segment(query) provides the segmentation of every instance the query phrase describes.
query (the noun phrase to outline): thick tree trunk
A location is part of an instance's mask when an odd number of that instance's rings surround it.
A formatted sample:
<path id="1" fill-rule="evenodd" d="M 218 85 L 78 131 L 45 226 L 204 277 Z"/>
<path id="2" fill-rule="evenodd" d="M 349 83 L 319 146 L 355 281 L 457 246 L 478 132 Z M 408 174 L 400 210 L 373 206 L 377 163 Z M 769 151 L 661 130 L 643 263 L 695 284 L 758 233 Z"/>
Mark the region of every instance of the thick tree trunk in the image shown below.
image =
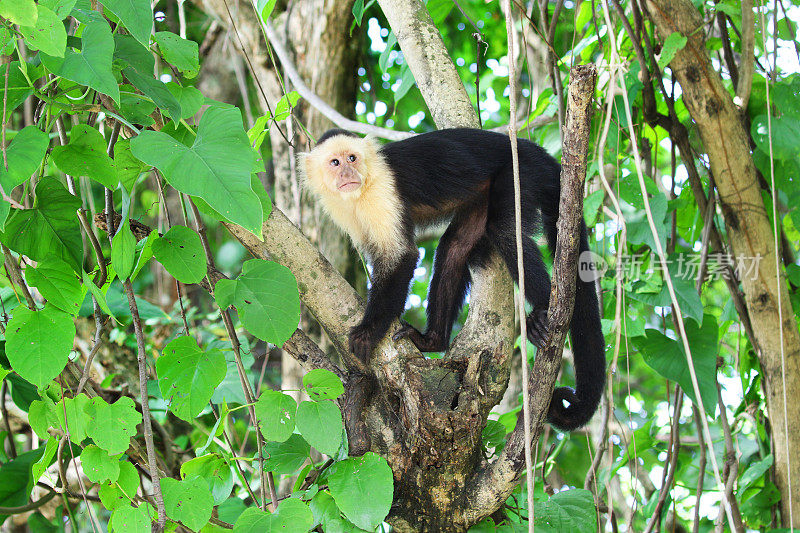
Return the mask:
<path id="1" fill-rule="evenodd" d="M 701 27 L 704 21 L 690 0 L 652 0 L 648 3 L 649 13 L 662 40 L 677 31 L 688 38 L 686 46 L 676 54 L 670 65 L 681 86 L 683 101 L 696 123 L 709 158 L 717 189 L 728 235 L 735 257 L 755 262 L 755 269 L 741 274 L 741 281 L 757 344 L 755 348 L 761 364 L 767 396 L 768 413 L 771 425 L 777 484 L 782 494 L 781 505 L 784 526 L 789 527 L 790 478 L 794 492 L 792 500 L 794 527 L 800 526 L 800 456 L 796 453 L 800 448 L 800 390 L 800 337 L 790 302 L 782 268 L 777 260 L 773 228 L 766 213 L 750 149 L 749 139 L 738 110 L 707 55 Z M 784 356 L 786 370 L 784 391 L 782 371 Z M 793 451 L 790 471 L 788 452 Z"/>

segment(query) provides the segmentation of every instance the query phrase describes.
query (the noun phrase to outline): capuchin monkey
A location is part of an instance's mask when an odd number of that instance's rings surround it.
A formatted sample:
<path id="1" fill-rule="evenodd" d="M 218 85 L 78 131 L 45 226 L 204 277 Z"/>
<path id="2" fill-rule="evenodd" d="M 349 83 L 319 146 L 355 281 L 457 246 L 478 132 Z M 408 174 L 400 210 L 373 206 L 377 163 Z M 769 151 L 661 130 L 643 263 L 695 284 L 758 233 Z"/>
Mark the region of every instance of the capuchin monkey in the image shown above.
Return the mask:
<path id="1" fill-rule="evenodd" d="M 334 129 L 322 134 L 312 152 L 300 155 L 299 162 L 308 187 L 321 201 L 325 211 L 371 259 L 373 272 L 364 318 L 349 334 L 349 348 L 364 362 L 387 332 L 392 321 L 402 315 L 419 253 L 414 241 L 415 228 L 449 221 L 435 254 L 433 277 L 429 288 L 426 333 L 405 324 L 393 339 L 407 337 L 423 352 L 447 350 L 451 331 L 471 282 L 470 267 L 484 265 L 492 249 L 497 249 L 516 282 L 517 268 L 512 160 L 509 137 L 498 133 L 474 129 L 450 129 L 431 132 L 381 146 L 372 138 L 362 138 L 346 130 Z M 539 249 L 530 235 L 542 229 L 551 251 L 555 251 L 560 193 L 560 164 L 541 147 L 524 139 L 518 141 L 521 192 L 525 297 L 533 309 L 526 319 L 528 339 L 540 347 L 548 337 L 547 311 L 550 293 L 550 280 Z M 561 387 L 555 390 L 548 416 L 549 422 L 562 430 L 572 430 L 588 422 L 600 402 L 605 380 L 605 345 L 594 284 L 578 279 L 571 331 L 577 388 Z M 586 225 L 581 221 L 580 252 L 589 251 Z"/>

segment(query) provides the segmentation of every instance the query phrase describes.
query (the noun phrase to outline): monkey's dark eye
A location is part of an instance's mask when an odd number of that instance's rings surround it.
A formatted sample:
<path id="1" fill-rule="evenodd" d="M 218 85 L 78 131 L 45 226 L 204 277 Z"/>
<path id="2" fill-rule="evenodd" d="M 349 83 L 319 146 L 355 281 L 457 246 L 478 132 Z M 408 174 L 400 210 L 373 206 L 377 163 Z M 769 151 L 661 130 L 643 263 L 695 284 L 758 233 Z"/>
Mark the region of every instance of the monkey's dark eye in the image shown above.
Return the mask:
<path id="1" fill-rule="evenodd" d="M 353 162 L 356 160 L 356 156 L 352 154 L 351 153 L 348 157 L 348 161 Z"/>
<path id="2" fill-rule="evenodd" d="M 339 159 L 332 159 L 330 162 L 331 165 L 334 166 L 339 166 L 340 162 Z"/>

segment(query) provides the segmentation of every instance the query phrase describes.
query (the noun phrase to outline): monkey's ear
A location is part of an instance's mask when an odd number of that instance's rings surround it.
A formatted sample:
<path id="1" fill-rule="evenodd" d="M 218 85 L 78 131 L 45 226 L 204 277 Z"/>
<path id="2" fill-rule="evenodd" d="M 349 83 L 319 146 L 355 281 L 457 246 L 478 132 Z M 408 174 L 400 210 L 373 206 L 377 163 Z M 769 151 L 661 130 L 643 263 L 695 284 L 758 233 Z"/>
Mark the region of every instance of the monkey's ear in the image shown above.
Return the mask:
<path id="1" fill-rule="evenodd" d="M 313 164 L 310 152 L 300 152 L 296 154 L 297 170 L 298 176 L 300 179 L 302 185 L 307 186 L 309 181 L 309 170 L 313 168 Z"/>

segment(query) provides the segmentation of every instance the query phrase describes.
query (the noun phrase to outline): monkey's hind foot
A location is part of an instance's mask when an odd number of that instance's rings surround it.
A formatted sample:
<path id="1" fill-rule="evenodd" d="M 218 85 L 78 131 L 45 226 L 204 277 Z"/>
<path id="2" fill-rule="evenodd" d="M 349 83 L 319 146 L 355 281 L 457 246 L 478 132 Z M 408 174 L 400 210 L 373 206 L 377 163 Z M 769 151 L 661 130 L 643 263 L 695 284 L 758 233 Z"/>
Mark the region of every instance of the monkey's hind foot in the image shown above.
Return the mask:
<path id="1" fill-rule="evenodd" d="M 367 363 L 370 355 L 378 343 L 379 339 L 375 339 L 376 335 L 374 329 L 368 325 L 360 324 L 351 329 L 349 335 L 349 347 L 351 352 L 362 362 Z"/>
<path id="2" fill-rule="evenodd" d="M 429 333 L 423 334 L 411 325 L 405 324 L 392 336 L 393 342 L 407 337 L 417 348 L 420 352 L 435 352 L 446 351 L 448 346 L 446 342 L 442 342 L 438 337 Z"/>
<path id="3" fill-rule="evenodd" d="M 547 316 L 547 309 L 535 310 L 535 309 L 526 317 L 527 334 L 528 340 L 541 350 L 549 339 L 549 324 Z"/>

